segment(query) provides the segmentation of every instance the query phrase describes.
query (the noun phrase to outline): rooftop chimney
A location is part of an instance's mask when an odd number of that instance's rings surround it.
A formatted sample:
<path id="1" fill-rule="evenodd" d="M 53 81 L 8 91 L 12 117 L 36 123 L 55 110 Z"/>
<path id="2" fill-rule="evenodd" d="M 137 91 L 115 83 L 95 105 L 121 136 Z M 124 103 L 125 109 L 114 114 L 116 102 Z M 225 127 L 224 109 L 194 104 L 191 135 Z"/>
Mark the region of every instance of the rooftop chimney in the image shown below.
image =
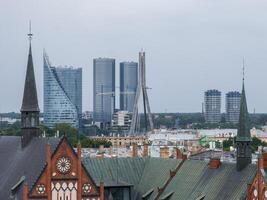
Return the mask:
<path id="1" fill-rule="evenodd" d="M 208 165 L 210 169 L 218 169 L 220 167 L 221 163 L 220 158 L 211 158 Z"/>
<path id="2" fill-rule="evenodd" d="M 148 144 L 146 143 L 144 143 L 143 156 L 144 157 L 148 157 Z"/>
<path id="3" fill-rule="evenodd" d="M 169 147 L 165 146 L 166 147 L 160 147 L 160 157 L 163 158 L 169 158 Z"/>
<path id="4" fill-rule="evenodd" d="M 137 150 L 138 146 L 137 148 L 137 143 L 133 143 L 132 148 L 132 157 L 137 157 L 138 155 L 138 148 Z"/>
<path id="5" fill-rule="evenodd" d="M 183 153 L 185 152 L 182 151 L 178 148 L 176 148 L 176 159 L 183 159 L 183 160 L 187 159 L 187 155 Z"/>
<path id="6" fill-rule="evenodd" d="M 260 158 L 262 162 L 262 163 L 261 166 L 262 164 L 262 169 L 267 169 L 267 153 L 265 148 L 264 150 L 261 146 L 261 150 L 259 150 L 260 154 L 261 154 Z"/>

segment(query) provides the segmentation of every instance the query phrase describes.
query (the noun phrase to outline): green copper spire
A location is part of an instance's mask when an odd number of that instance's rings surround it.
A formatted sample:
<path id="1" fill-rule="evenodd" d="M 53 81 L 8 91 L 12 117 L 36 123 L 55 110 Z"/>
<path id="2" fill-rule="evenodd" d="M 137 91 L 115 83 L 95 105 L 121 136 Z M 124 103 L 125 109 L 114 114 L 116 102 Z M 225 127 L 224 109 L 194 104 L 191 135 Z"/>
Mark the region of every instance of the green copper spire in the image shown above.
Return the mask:
<path id="1" fill-rule="evenodd" d="M 240 106 L 239 124 L 238 129 L 236 141 L 251 141 L 251 138 L 249 124 L 249 116 L 247 106 L 245 90 L 244 79 L 244 67 L 243 70 L 243 77 L 242 90 Z"/>
<path id="2" fill-rule="evenodd" d="M 236 167 L 238 171 L 242 170 L 251 163 L 252 158 L 251 143 L 251 138 L 249 124 L 249 115 L 247 107 L 246 96 L 245 92 L 244 79 L 244 60 L 243 63 L 243 77 L 242 90 L 240 106 L 240 112 L 238 130 L 236 139 L 237 153 L 237 158 Z"/>

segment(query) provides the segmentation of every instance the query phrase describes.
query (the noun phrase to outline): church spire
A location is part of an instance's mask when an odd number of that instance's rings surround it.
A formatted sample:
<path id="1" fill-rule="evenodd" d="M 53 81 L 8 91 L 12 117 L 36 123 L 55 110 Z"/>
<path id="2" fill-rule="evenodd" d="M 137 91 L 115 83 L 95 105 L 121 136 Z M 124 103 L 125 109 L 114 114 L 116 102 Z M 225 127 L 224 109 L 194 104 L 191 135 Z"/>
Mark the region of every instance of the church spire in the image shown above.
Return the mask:
<path id="1" fill-rule="evenodd" d="M 242 91 L 240 105 L 240 111 L 238 129 L 236 140 L 237 148 L 237 170 L 240 171 L 244 168 L 250 163 L 251 163 L 251 148 L 250 144 L 251 142 L 251 138 L 249 124 L 249 114 L 248 112 L 246 99 L 244 77 L 245 73 L 244 72 L 244 59 L 243 61 L 243 74 L 242 87 Z"/>
<path id="2" fill-rule="evenodd" d="M 241 99 L 240 106 L 240 110 L 239 121 L 237 137 L 237 141 L 251 141 L 251 138 L 249 124 L 249 116 L 247 106 L 246 96 L 245 91 L 245 75 L 244 60 L 243 62 L 243 71 L 242 88 Z"/>
<path id="3" fill-rule="evenodd" d="M 30 25 L 30 30 L 28 35 L 29 39 L 29 48 L 28 59 L 26 77 L 25 81 L 24 92 L 21 110 L 21 134 L 22 136 L 21 141 L 22 147 L 26 147 L 33 137 L 35 137 L 39 136 L 39 109 L 38 102 L 36 85 L 35 80 L 34 70 L 32 57 L 31 42 L 33 34 L 31 32 L 31 23 Z"/>
<path id="4" fill-rule="evenodd" d="M 29 40 L 29 48 L 28 59 L 26 76 L 24 90 L 23 100 L 22 104 L 21 111 L 39 111 L 38 101 L 37 97 L 37 93 L 35 79 L 34 70 L 32 57 L 31 42 L 33 34 L 32 35 L 31 29 L 31 25 L 30 23 L 30 28 L 28 36 Z"/>

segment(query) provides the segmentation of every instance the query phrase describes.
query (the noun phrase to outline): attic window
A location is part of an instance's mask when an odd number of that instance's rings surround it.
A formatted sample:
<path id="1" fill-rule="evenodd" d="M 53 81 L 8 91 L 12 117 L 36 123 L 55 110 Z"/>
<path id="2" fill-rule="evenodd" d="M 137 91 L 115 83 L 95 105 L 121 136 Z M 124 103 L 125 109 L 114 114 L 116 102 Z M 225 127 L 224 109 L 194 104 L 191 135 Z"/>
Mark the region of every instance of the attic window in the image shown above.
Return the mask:
<path id="1" fill-rule="evenodd" d="M 152 189 L 151 189 L 148 191 L 143 195 L 142 194 L 142 199 L 144 200 L 148 198 L 154 191 L 153 187 Z"/>
<path id="2" fill-rule="evenodd" d="M 161 200 L 167 200 L 172 196 L 174 192 L 172 191 L 170 192 L 162 197 L 162 198 L 159 199 Z"/>
<path id="3" fill-rule="evenodd" d="M 24 181 L 25 180 L 25 176 L 22 176 L 18 182 L 11 188 L 11 195 L 15 195 L 20 186 Z"/>
<path id="4" fill-rule="evenodd" d="M 196 200 L 204 200 L 205 196 L 206 195 L 202 195 L 198 197 L 197 196 Z"/>

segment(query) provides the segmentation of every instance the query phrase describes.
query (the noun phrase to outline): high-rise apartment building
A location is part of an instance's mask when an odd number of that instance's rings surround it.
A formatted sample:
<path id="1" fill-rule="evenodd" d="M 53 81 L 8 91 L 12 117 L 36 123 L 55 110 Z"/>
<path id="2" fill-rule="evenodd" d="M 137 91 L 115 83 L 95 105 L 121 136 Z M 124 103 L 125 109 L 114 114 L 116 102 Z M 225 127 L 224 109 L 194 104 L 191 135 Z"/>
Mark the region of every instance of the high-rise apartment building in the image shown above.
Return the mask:
<path id="1" fill-rule="evenodd" d="M 82 69 L 80 68 L 75 69 L 71 67 L 57 67 L 51 66 L 47 56 L 44 54 L 44 124 L 48 126 L 48 127 L 52 127 L 56 124 L 62 123 L 66 123 L 70 124 L 74 127 L 78 128 L 79 127 L 82 115 Z"/>
<path id="2" fill-rule="evenodd" d="M 221 121 L 221 92 L 217 90 L 207 90 L 204 95 L 204 105 L 205 111 L 204 115 L 205 117 L 205 121 L 208 123 L 217 123 Z"/>
<path id="3" fill-rule="evenodd" d="M 120 110 L 124 110 L 126 111 L 133 112 L 133 109 L 135 100 L 136 92 L 138 81 L 138 63 L 136 62 L 121 62 L 120 65 Z"/>
<path id="4" fill-rule="evenodd" d="M 131 115 L 128 111 L 124 111 L 125 110 L 121 111 L 118 111 L 113 114 L 112 127 L 112 131 L 119 132 L 124 133 L 122 132 L 127 133 L 129 131 L 131 122 Z"/>
<path id="5" fill-rule="evenodd" d="M 238 123 L 239 119 L 240 107 L 241 96 L 240 92 L 236 91 L 231 91 L 226 94 L 226 122 L 233 123 Z"/>
<path id="6" fill-rule="evenodd" d="M 94 120 L 95 124 L 101 127 L 106 127 L 111 125 L 112 117 L 114 112 L 115 106 L 115 59 L 109 58 L 98 58 L 93 60 L 93 102 Z"/>

